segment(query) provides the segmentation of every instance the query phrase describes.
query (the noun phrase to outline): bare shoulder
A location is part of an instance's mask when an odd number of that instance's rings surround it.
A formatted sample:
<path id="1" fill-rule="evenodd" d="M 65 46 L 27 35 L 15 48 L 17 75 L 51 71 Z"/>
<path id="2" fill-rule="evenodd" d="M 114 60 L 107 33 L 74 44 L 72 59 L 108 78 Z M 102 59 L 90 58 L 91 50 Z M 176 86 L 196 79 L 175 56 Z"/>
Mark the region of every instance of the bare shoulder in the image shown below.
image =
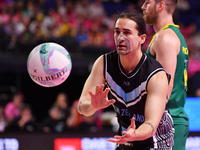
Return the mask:
<path id="1" fill-rule="evenodd" d="M 163 71 L 160 71 L 153 75 L 149 81 L 149 86 L 148 84 L 149 88 L 147 89 L 152 88 L 156 89 L 156 87 L 168 86 L 168 78 L 166 73 L 163 69 Z"/>
<path id="2" fill-rule="evenodd" d="M 167 75 L 165 71 L 163 70 L 158 72 L 152 76 L 152 80 L 156 80 L 155 81 L 159 79 L 164 80 L 166 79 L 167 81 Z"/>
<path id="3" fill-rule="evenodd" d="M 96 64 L 99 65 L 103 65 L 104 63 L 104 55 L 102 55 L 98 57 L 94 63 L 95 66 Z"/>
<path id="4" fill-rule="evenodd" d="M 168 52 L 170 52 L 178 54 L 180 49 L 180 41 L 178 37 L 175 32 L 171 29 L 167 29 L 163 30 L 157 33 L 155 39 L 154 44 L 154 48 L 155 52 L 159 50 L 161 53 L 163 49 L 163 52 L 166 52 L 166 48 Z"/>
<path id="5" fill-rule="evenodd" d="M 159 39 L 166 40 L 166 39 L 170 41 L 175 41 L 173 40 L 178 41 L 179 41 L 179 39 L 175 32 L 171 29 L 169 28 L 162 30 L 156 34 L 156 38 Z"/>
<path id="6" fill-rule="evenodd" d="M 104 65 L 104 57 L 102 54 L 101 56 L 97 58 L 93 65 L 92 70 L 94 71 L 101 70 L 102 72 Z"/>

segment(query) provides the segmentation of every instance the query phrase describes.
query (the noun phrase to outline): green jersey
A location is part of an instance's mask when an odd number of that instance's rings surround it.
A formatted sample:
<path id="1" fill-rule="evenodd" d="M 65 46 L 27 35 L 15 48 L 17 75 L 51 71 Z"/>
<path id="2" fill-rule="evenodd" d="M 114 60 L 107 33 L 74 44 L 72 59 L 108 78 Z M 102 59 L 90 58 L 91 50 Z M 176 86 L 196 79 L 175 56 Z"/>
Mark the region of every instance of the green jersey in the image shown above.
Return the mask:
<path id="1" fill-rule="evenodd" d="M 179 29 L 179 26 L 169 24 L 171 25 L 167 25 L 160 30 L 163 30 L 169 28 L 173 30 L 176 34 L 180 40 L 181 43 L 179 55 L 178 53 L 177 58 L 176 71 L 175 73 L 173 89 L 171 95 L 167 104 L 167 107 L 169 110 L 174 122 L 174 124 L 183 124 L 187 125 L 189 124 L 187 115 L 184 110 L 185 100 L 186 100 L 187 82 L 187 74 L 189 57 L 188 54 L 189 54 L 186 42 L 184 38 Z M 151 54 L 150 53 L 150 48 L 156 34 L 155 34 L 151 41 L 147 50 L 146 53 L 155 59 L 156 59 L 156 56 L 154 56 Z"/>

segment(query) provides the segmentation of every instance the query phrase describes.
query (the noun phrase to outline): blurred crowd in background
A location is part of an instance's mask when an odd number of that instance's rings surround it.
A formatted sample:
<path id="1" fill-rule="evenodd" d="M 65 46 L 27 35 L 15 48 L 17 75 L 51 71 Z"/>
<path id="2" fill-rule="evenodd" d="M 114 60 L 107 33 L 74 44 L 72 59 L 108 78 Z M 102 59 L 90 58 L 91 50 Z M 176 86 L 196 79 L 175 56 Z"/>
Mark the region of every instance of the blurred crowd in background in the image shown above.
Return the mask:
<path id="1" fill-rule="evenodd" d="M 77 108 L 78 100 L 74 101 L 70 107 L 67 93 L 61 92 L 57 94 L 55 101 L 49 109 L 47 115 L 39 122 L 32 113 L 32 109 L 30 105 L 24 102 L 24 96 L 22 92 L 13 94 L 11 101 L 6 104 L 4 109 L 1 105 L 0 108 L 0 132 L 20 132 L 18 131 L 25 132 L 42 132 L 46 133 L 55 132 L 71 132 L 75 131 L 90 132 L 96 132 L 109 127 L 115 131 L 115 121 L 113 125 L 105 122 L 110 119 L 104 119 L 102 116 L 103 110 L 97 111 L 93 116 L 87 117 L 83 116 L 78 113 Z M 111 113 L 109 117 L 113 117 Z"/>
<path id="2" fill-rule="evenodd" d="M 33 48 L 39 44 L 46 42 L 55 42 L 65 47 L 72 56 L 80 56 L 86 54 L 89 56 L 99 56 L 99 55 L 116 49 L 113 37 L 115 15 L 126 9 L 132 10 L 137 9 L 142 13 L 141 7 L 144 1 L 145 0 L 59 0 L 0 0 L 0 54 L 27 56 Z M 113 115 L 110 113 L 111 118 L 106 118 L 103 111 L 99 111 L 93 116 L 89 117 L 85 117 L 79 114 L 76 109 L 77 103 L 77 99 L 69 106 L 68 101 L 68 97 L 66 93 L 59 93 L 54 103 L 50 109 L 49 107 L 48 115 L 41 121 L 39 123 L 32 113 L 31 106 L 23 102 L 23 93 L 18 93 L 13 95 L 12 99 L 4 106 L 0 106 L 0 132 L 26 131 L 30 132 L 34 131 L 53 132 L 72 131 L 76 130 L 89 131 L 95 132 L 103 129 L 108 124 L 112 125 L 113 131 L 116 124 L 115 120 L 111 120 Z M 188 97 L 200 97 L 200 8 L 200 0 L 178 0 L 178 3 L 174 18 L 175 23 L 179 25 L 181 31 L 185 38 L 188 45 L 189 53 L 188 84 L 189 88 L 188 93 Z M 147 26 L 148 35 L 146 42 L 141 49 L 145 52 L 154 33 L 152 26 Z"/>

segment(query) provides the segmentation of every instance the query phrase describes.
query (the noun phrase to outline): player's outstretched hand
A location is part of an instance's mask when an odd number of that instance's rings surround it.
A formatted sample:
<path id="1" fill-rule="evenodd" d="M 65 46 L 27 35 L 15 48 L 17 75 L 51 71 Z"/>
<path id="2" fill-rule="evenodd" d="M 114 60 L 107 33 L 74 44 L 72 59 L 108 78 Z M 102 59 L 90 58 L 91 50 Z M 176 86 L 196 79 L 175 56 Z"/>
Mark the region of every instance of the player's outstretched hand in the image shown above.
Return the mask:
<path id="1" fill-rule="evenodd" d="M 114 136 L 114 139 L 108 139 L 107 141 L 115 143 L 124 144 L 130 141 L 134 141 L 135 139 L 135 127 L 136 129 L 135 124 L 135 119 L 134 116 L 131 120 L 131 124 L 127 129 L 127 131 L 124 131 L 122 132 L 123 136 L 119 136 L 119 135 Z"/>
<path id="2" fill-rule="evenodd" d="M 108 88 L 107 87 L 104 91 L 104 84 L 100 84 L 102 85 L 97 85 L 96 88 L 95 94 L 93 94 L 90 90 L 89 93 L 91 97 L 91 104 L 94 109 L 98 109 L 105 108 L 109 106 L 114 103 L 115 103 L 115 100 L 114 99 L 108 100 L 108 96 L 107 98 L 108 92 L 111 90 Z"/>

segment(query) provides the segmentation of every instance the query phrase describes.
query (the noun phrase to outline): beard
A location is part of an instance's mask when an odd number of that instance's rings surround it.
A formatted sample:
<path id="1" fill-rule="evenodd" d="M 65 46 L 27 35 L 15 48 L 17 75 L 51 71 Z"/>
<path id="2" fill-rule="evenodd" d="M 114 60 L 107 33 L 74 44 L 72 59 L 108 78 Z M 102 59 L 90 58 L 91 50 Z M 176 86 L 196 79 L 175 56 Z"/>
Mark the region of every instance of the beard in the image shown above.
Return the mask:
<path id="1" fill-rule="evenodd" d="M 117 53 L 120 55 L 126 55 L 130 53 L 130 41 L 129 40 L 125 38 L 124 41 L 125 39 L 124 44 L 125 46 L 126 44 L 126 48 L 122 49 L 118 48 L 117 46 L 119 43 L 120 42 L 116 41 L 117 45 L 116 43 L 117 50 Z"/>
<path id="2" fill-rule="evenodd" d="M 121 50 L 117 49 L 117 53 L 120 55 L 126 55 L 130 53 L 130 50 L 124 49 L 126 50 Z"/>
<path id="3" fill-rule="evenodd" d="M 151 25 L 153 25 L 157 22 L 158 14 L 155 9 L 151 9 L 153 10 L 149 13 L 144 15 L 147 17 L 144 17 L 144 19 L 146 23 L 146 24 Z"/>

